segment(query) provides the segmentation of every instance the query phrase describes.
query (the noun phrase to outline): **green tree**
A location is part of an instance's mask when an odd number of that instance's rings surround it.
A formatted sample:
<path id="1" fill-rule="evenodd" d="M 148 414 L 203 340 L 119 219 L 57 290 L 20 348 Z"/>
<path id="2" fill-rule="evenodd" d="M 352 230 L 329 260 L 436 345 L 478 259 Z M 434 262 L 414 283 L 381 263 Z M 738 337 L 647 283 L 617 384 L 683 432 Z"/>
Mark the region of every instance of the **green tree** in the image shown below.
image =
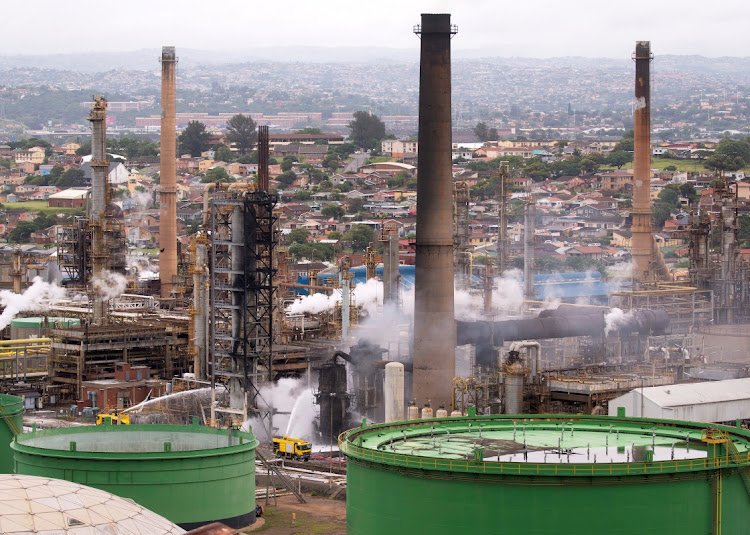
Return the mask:
<path id="1" fill-rule="evenodd" d="M 276 180 L 286 187 L 287 187 L 293 183 L 297 180 L 297 176 L 293 171 L 289 170 L 277 176 Z"/>
<path id="2" fill-rule="evenodd" d="M 300 190 L 294 193 L 294 200 L 299 201 L 304 201 L 309 200 L 312 198 L 310 192 L 304 190 Z"/>
<path id="3" fill-rule="evenodd" d="M 306 243 L 311 234 L 309 230 L 302 228 L 297 228 L 290 231 L 286 236 L 286 244 L 298 243 L 302 244 Z"/>
<path id="4" fill-rule="evenodd" d="M 55 186 L 62 189 L 73 187 L 81 187 L 86 185 L 86 180 L 84 171 L 80 169 L 70 168 L 65 170 L 55 182 Z"/>
<path id="5" fill-rule="evenodd" d="M 210 135 L 206 130 L 206 125 L 198 121 L 190 121 L 184 130 L 179 134 L 178 139 L 181 153 L 188 153 L 193 157 L 197 157 L 208 148 Z"/>
<path id="6" fill-rule="evenodd" d="M 333 173 L 340 167 L 339 156 L 335 153 L 327 153 L 322 162 L 323 167 L 324 167 Z"/>
<path id="7" fill-rule="evenodd" d="M 205 176 L 201 180 L 202 183 L 211 183 L 232 182 L 236 180 L 229 176 L 225 169 L 217 166 L 212 168 L 207 171 Z"/>
<path id="8" fill-rule="evenodd" d="M 362 111 L 358 111 L 353 114 L 354 119 L 348 124 L 351 133 L 351 137 L 355 144 L 366 150 L 374 147 L 377 142 L 385 137 L 385 124 L 376 115 Z"/>
<path id="9" fill-rule="evenodd" d="M 372 228 L 367 225 L 361 224 L 353 225 L 350 230 L 345 233 L 345 240 L 350 243 L 351 246 L 354 251 L 364 251 L 369 244 L 375 242 L 377 238 L 376 232 Z"/>
<path id="10" fill-rule="evenodd" d="M 318 128 L 314 127 L 313 127 L 306 127 L 301 130 L 296 131 L 293 133 L 298 134 L 311 134 L 320 135 L 324 133 Z"/>
<path id="11" fill-rule="evenodd" d="M 215 150 L 214 157 L 215 160 L 226 162 L 230 162 L 234 160 L 234 155 L 230 148 L 225 145 L 219 144 Z"/>
<path id="12" fill-rule="evenodd" d="M 671 218 L 671 215 L 673 210 L 673 206 L 667 203 L 663 202 L 657 202 L 653 204 L 652 213 L 652 223 L 655 229 L 662 229 L 666 220 Z"/>
<path id="13" fill-rule="evenodd" d="M 345 210 L 341 206 L 334 204 L 328 204 L 321 210 L 321 214 L 326 217 L 336 219 L 334 220 L 339 220 L 345 215 Z"/>
<path id="14" fill-rule="evenodd" d="M 691 204 L 696 204 L 700 197 L 696 191 L 694 185 L 690 183 L 680 184 L 679 189 L 680 195 L 687 198 Z"/>
<path id="15" fill-rule="evenodd" d="M 348 206 L 347 210 L 349 214 L 355 214 L 359 212 L 364 209 L 364 201 L 359 198 L 353 198 L 348 201 Z"/>
<path id="16" fill-rule="evenodd" d="M 292 168 L 294 163 L 298 161 L 298 159 L 294 156 L 289 155 L 284 157 L 281 164 L 281 169 L 283 172 L 290 171 Z"/>
<path id="17" fill-rule="evenodd" d="M 680 208 L 680 191 L 678 186 L 674 184 L 667 184 L 658 195 L 658 199 L 664 203 L 668 204 L 673 208 Z"/>
<path id="18" fill-rule="evenodd" d="M 8 235 L 8 241 L 12 243 L 25 243 L 29 241 L 31 234 L 37 230 L 34 222 L 24 221 L 20 221 L 16 226 Z"/>
<path id="19" fill-rule="evenodd" d="M 630 130 L 625 133 L 620 141 L 613 147 L 613 152 L 619 151 L 634 152 L 634 130 Z"/>
<path id="20" fill-rule="evenodd" d="M 234 144 L 240 154 L 245 154 L 254 148 L 257 139 L 256 124 L 252 117 L 240 114 L 236 114 L 227 123 L 227 140 Z"/>
<path id="21" fill-rule="evenodd" d="M 473 129 L 474 134 L 480 141 L 484 142 L 490 139 L 489 134 L 489 129 L 486 123 L 482 122 L 478 122 Z"/>
<path id="22" fill-rule="evenodd" d="M 725 153 L 721 153 L 717 151 L 705 160 L 704 161 L 704 165 L 707 169 L 722 173 L 726 171 L 730 172 L 739 170 L 745 166 L 745 162 L 740 156 L 732 156 Z"/>
<path id="23" fill-rule="evenodd" d="M 623 165 L 627 164 L 633 160 L 633 154 L 622 150 L 618 150 L 610 153 L 605 159 L 605 164 L 612 166 L 617 167 L 617 169 L 621 169 Z"/>
<path id="24" fill-rule="evenodd" d="M 332 231 L 328 234 L 327 238 L 331 240 L 339 240 L 343 239 L 343 235 L 341 232 L 337 231 Z M 750 217 L 747 218 L 750 220 Z"/>

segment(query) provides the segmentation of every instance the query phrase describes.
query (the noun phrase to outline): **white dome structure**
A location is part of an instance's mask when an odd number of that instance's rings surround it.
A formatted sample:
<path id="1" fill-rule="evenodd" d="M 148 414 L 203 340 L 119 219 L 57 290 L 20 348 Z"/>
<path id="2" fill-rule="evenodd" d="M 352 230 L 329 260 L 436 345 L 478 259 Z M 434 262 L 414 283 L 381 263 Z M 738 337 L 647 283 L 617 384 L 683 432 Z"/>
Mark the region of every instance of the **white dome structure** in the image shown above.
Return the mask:
<path id="1" fill-rule="evenodd" d="M 50 478 L 24 475 L 0 474 L 0 533 L 8 535 L 33 533 L 43 535 L 145 535 L 184 534 L 184 530 L 171 522 L 134 502 L 109 493 L 79 484 Z"/>

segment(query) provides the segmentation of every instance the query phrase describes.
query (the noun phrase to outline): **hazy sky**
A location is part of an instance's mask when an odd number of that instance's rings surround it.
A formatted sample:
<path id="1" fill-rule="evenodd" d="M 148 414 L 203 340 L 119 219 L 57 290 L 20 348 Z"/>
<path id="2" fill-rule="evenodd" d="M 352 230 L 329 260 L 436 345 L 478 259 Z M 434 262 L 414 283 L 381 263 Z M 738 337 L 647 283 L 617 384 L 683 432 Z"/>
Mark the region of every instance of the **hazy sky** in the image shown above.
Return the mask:
<path id="1" fill-rule="evenodd" d="M 421 12 L 450 13 L 460 30 L 453 42 L 454 50 L 491 49 L 505 56 L 553 57 L 571 55 L 603 57 L 629 57 L 636 40 L 651 40 L 654 54 L 697 54 L 709 56 L 750 56 L 750 0 L 715 0 L 707 3 L 694 0 L 626 0 L 609 2 L 598 0 L 458 0 L 372 0 L 217 0 L 132 0 L 101 2 L 38 0 L 31 3 L 12 1 L 4 2 L 0 54 L 38 54 L 70 52 L 135 50 L 173 44 L 180 48 L 215 50 L 238 49 L 279 45 L 362 46 L 410 48 L 419 46 L 410 28 L 419 22 Z"/>

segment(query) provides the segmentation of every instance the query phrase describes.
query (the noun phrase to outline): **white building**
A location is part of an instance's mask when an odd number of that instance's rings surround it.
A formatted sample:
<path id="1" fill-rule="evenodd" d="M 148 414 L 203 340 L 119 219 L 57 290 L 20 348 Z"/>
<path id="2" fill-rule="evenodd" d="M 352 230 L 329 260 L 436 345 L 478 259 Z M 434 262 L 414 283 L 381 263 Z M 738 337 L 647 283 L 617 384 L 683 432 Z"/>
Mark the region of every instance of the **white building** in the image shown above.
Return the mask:
<path id="1" fill-rule="evenodd" d="M 624 407 L 626 416 L 683 420 L 709 423 L 726 422 L 733 422 L 737 419 L 750 419 L 750 378 L 730 380 L 670 385 L 635 389 L 609 402 L 609 416 L 616 416 L 620 407 Z"/>

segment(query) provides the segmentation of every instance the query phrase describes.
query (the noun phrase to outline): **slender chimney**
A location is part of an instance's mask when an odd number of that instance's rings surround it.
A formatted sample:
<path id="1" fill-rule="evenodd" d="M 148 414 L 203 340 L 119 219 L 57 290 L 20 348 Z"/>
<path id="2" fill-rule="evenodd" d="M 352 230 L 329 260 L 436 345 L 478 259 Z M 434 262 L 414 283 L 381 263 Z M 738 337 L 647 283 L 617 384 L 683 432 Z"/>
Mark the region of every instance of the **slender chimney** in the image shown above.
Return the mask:
<path id="1" fill-rule="evenodd" d="M 176 187 L 176 140 L 175 93 L 176 67 L 177 60 L 174 46 L 163 46 L 161 60 L 162 72 L 162 81 L 161 96 L 162 104 L 161 127 L 160 164 L 160 232 L 159 243 L 161 251 L 159 259 L 161 294 L 163 298 L 169 297 L 172 289 L 173 279 L 177 274 Z"/>
<path id="2" fill-rule="evenodd" d="M 635 52 L 635 101 L 634 124 L 634 177 L 632 219 L 632 245 L 631 252 L 633 263 L 633 278 L 636 283 L 647 282 L 652 276 L 650 267 L 654 249 L 651 222 L 650 173 L 650 67 L 651 56 L 649 41 L 637 41 Z"/>
<path id="3" fill-rule="evenodd" d="M 108 196 L 108 183 L 109 163 L 106 151 L 106 100 L 102 97 L 95 97 L 93 106 L 88 118 L 92 127 L 92 137 L 91 144 L 92 156 L 90 164 L 92 171 L 92 187 L 90 211 L 90 226 L 92 234 L 92 249 L 90 254 L 92 265 L 92 277 L 94 281 L 101 277 L 106 268 L 110 250 L 105 246 L 104 230 Z M 94 287 L 93 306 L 93 322 L 99 326 L 106 321 L 106 301 Z"/>
<path id="4" fill-rule="evenodd" d="M 267 125 L 258 126 L 258 172 L 258 190 L 268 192 L 269 190 L 269 140 L 269 129 Z"/>
<path id="5" fill-rule="evenodd" d="M 417 214 L 415 286 L 413 391 L 418 405 L 430 402 L 432 406 L 452 407 L 452 385 L 455 363 L 456 331 L 454 313 L 454 281 L 453 262 L 451 126 L 451 66 L 450 41 L 456 30 L 450 23 L 450 14 L 422 14 L 421 25 L 414 29 L 421 38 L 418 156 Z"/>

